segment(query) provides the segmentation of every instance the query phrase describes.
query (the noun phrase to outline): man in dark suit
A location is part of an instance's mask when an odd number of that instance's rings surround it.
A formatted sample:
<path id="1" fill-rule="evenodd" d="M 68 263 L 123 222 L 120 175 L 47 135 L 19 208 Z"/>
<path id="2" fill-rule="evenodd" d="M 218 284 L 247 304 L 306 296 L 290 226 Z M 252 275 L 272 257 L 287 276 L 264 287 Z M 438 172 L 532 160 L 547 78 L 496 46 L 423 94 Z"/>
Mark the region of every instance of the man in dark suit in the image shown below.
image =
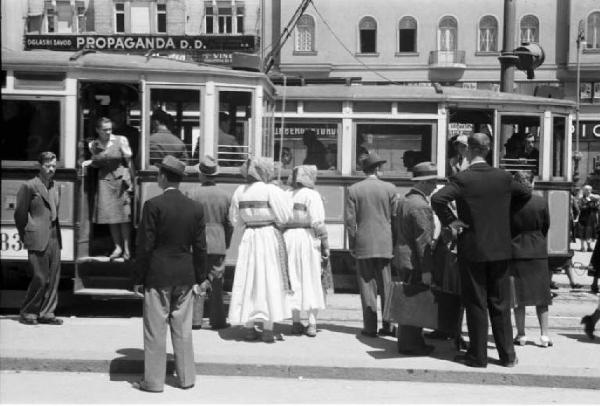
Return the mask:
<path id="1" fill-rule="evenodd" d="M 205 281 L 206 246 L 204 213 L 201 206 L 182 194 L 178 188 L 184 174 L 185 164 L 168 154 L 158 165 L 159 171 L 157 178 L 158 185 L 164 193 L 145 202 L 137 237 L 136 283 L 134 289 L 137 293 L 144 286 L 144 379 L 134 385 L 138 389 L 151 392 L 163 392 L 166 369 L 166 327 L 170 326 L 175 359 L 175 366 L 180 385 L 184 390 L 193 387 L 195 380 L 195 369 L 192 336 L 192 326 L 193 306 L 192 293 L 199 294 L 201 289 L 197 286 Z"/>
<path id="2" fill-rule="evenodd" d="M 225 256 L 230 244 L 233 231 L 233 226 L 229 220 L 228 213 L 231 202 L 230 195 L 216 185 L 214 181 L 215 177 L 218 173 L 218 165 L 216 159 L 207 155 L 199 164 L 200 177 L 204 180 L 201 187 L 195 189 L 188 197 L 201 204 L 204 210 L 206 226 L 207 254 L 206 271 L 210 284 L 211 293 L 209 303 L 210 312 L 209 317 L 210 324 L 212 329 L 220 329 L 228 327 L 222 294 L 223 290 L 223 279 L 225 268 Z"/>
<path id="3" fill-rule="evenodd" d="M 467 155 L 471 164 L 468 169 L 451 177 L 448 184 L 433 196 L 431 200 L 433 209 L 443 225 L 449 226 L 458 233 L 458 254 L 461 277 L 462 296 L 466 309 L 470 346 L 465 356 L 465 364 L 472 367 L 487 367 L 487 338 L 488 330 L 487 313 L 489 312 L 494 338 L 499 355 L 501 365 L 511 367 L 517 363 L 512 337 L 512 326 L 510 316 L 510 286 L 508 264 L 511 257 L 510 214 L 511 199 L 518 202 L 530 199 L 531 193 L 527 188 L 513 180 L 510 174 L 501 169 L 491 167 L 484 161 L 490 150 L 490 137 L 482 132 L 469 135 Z M 447 205 L 456 200 L 458 215 L 458 220 Z"/>
<path id="4" fill-rule="evenodd" d="M 391 223 L 392 205 L 395 197 L 396 189 L 394 185 L 379 179 L 381 165 L 387 161 L 372 152 L 362 160 L 362 167 L 367 178 L 351 186 L 348 190 L 345 212 L 345 222 L 348 233 L 350 253 L 356 258 L 357 274 L 363 312 L 363 329 L 361 334 L 371 337 L 377 337 L 377 290 L 381 296 L 381 305 L 382 311 L 385 301 L 385 292 L 391 281 L 390 260 L 392 256 L 392 228 Z M 392 335 L 389 324 L 383 321 L 383 327 L 379 331 L 379 335 Z"/>
<path id="5" fill-rule="evenodd" d="M 40 170 L 38 175 L 22 184 L 18 191 L 14 218 L 20 238 L 28 252 L 28 260 L 33 272 L 33 276 L 20 311 L 20 322 L 24 324 L 33 325 L 40 323 L 44 324 L 61 325 L 63 321 L 55 317 L 54 311 L 58 301 L 57 291 L 60 279 L 60 265 L 61 235 L 58 217 L 60 193 L 53 181 L 56 168 L 56 155 L 52 152 L 42 152 L 39 157 Z"/>

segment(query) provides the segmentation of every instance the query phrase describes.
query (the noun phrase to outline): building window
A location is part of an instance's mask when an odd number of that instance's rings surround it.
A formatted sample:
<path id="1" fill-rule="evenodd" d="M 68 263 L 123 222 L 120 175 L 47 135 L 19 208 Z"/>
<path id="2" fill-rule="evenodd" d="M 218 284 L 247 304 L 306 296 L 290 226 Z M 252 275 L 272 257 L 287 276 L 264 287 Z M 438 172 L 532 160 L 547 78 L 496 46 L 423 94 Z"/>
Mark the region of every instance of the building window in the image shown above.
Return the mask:
<path id="1" fill-rule="evenodd" d="M 243 34 L 244 30 L 244 18 L 245 8 L 242 6 L 232 6 L 231 2 L 224 2 L 221 4 L 217 3 L 217 7 L 214 7 L 214 2 L 207 2 L 205 8 L 205 34 Z"/>
<path id="2" fill-rule="evenodd" d="M 457 23 L 456 19 L 450 16 L 446 16 L 440 21 L 439 26 L 439 51 L 455 51 L 457 48 Z"/>
<path id="3" fill-rule="evenodd" d="M 87 31 L 87 25 L 86 10 L 85 5 L 83 1 L 78 1 L 76 2 L 77 14 L 77 32 L 82 33 Z"/>
<path id="4" fill-rule="evenodd" d="M 588 16 L 587 21 L 587 37 L 586 35 L 587 47 L 589 49 L 600 49 L 600 12 L 593 12 Z"/>
<path id="5" fill-rule="evenodd" d="M 239 35 L 244 33 L 244 17 L 245 11 L 244 7 L 237 7 L 236 18 L 237 27 L 236 31 Z"/>
<path id="6" fill-rule="evenodd" d="M 115 32 L 118 33 L 124 33 L 125 31 L 125 4 L 123 3 L 115 3 Z"/>
<path id="7" fill-rule="evenodd" d="M 581 103 L 592 104 L 600 104 L 600 82 L 582 82 L 580 85 L 580 97 Z"/>
<path id="8" fill-rule="evenodd" d="M 495 17 L 491 16 L 485 16 L 480 20 L 479 29 L 479 45 L 478 50 L 481 52 L 497 52 L 498 48 L 498 23 Z"/>
<path id="9" fill-rule="evenodd" d="M 376 41 L 377 35 L 377 24 L 375 20 L 371 17 L 365 17 L 359 22 L 360 49 L 360 53 L 376 53 L 377 51 Z"/>
<path id="10" fill-rule="evenodd" d="M 399 52 L 416 52 L 417 48 L 416 46 L 417 32 L 417 23 L 415 19 L 411 17 L 404 17 L 400 20 L 399 27 Z"/>
<path id="11" fill-rule="evenodd" d="M 166 33 L 167 31 L 167 15 L 166 4 L 164 3 L 158 3 L 157 6 L 157 32 L 160 33 Z"/>
<path id="12" fill-rule="evenodd" d="M 521 43 L 535 43 L 539 42 L 539 22 L 538 18 L 532 15 L 527 15 L 522 18 L 520 25 L 521 39 Z"/>
<path id="13" fill-rule="evenodd" d="M 141 4 L 135 3 L 130 5 L 130 29 L 131 33 L 142 34 L 151 34 L 150 19 L 150 4 Z"/>
<path id="14" fill-rule="evenodd" d="M 313 17 L 309 15 L 304 15 L 299 18 L 297 25 L 296 32 L 295 51 L 300 52 L 310 52 L 314 51 L 314 45 L 315 23 Z"/>
<path id="15" fill-rule="evenodd" d="M 232 34 L 232 19 L 233 19 L 231 7 L 218 7 L 218 34 Z"/>

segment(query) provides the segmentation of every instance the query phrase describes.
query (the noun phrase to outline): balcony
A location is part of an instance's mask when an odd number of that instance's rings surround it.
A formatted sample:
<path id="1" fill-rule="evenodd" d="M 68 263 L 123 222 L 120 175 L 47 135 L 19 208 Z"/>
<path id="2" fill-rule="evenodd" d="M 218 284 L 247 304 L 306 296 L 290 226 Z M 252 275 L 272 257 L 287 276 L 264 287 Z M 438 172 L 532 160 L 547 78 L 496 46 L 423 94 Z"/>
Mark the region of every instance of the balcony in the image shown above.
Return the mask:
<path id="1" fill-rule="evenodd" d="M 431 81 L 446 82 L 453 82 L 459 80 L 462 76 L 466 68 L 465 57 L 465 51 L 438 51 L 430 51 L 429 58 L 429 78 Z"/>

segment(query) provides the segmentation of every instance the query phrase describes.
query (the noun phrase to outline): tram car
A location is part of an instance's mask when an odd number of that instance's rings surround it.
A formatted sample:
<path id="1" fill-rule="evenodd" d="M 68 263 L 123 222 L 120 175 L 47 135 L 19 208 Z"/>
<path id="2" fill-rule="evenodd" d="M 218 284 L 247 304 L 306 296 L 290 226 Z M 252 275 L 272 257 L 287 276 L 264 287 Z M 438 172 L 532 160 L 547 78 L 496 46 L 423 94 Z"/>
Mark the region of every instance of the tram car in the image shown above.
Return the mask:
<path id="1" fill-rule="evenodd" d="M 159 193 L 149 144 L 152 111 L 161 110 L 170 116 L 169 130 L 187 146 L 187 172 L 181 187 L 184 193 L 199 186 L 197 163 L 206 153 L 217 157 L 221 169 L 216 182 L 231 194 L 243 181 L 238 168 L 250 156 L 272 157 L 279 162 L 278 178 L 285 182 L 295 164 L 312 163 L 320 170 L 316 188 L 324 198 L 336 291 L 357 291 L 354 263 L 349 253 L 344 220 L 344 204 L 348 187 L 363 178 L 360 156 L 373 150 L 386 159 L 383 178 L 395 184 L 402 195 L 411 185 L 409 168 L 419 161 L 434 161 L 441 177 L 450 175 L 455 138 L 476 131 L 489 133 L 493 140 L 493 150 L 489 157 L 491 164 L 508 170 L 527 169 L 536 172 L 535 192 L 547 198 L 552 216 L 547 247 L 552 258 L 569 259 L 569 203 L 572 178 L 571 123 L 575 105 L 571 101 L 451 87 L 351 84 L 276 85 L 263 73 L 194 64 L 164 58 L 94 52 L 2 51 L 3 132 L 1 154 L 2 165 L 1 272 L 3 291 L 14 289 L 26 278 L 27 258 L 13 221 L 17 190 L 21 183 L 37 174 L 36 159 L 40 151 L 49 150 L 56 152 L 59 166 L 55 179 L 61 190 L 60 222 L 63 235 L 63 276 L 73 279 L 74 293 L 99 297 L 134 297 L 131 281 L 132 261 L 109 261 L 112 246 L 108 227 L 92 222 L 96 174 L 89 164 L 88 142 L 95 136 L 95 121 L 103 116 L 113 120 L 113 133 L 127 136 L 133 149 L 135 173 L 132 195 L 133 233 L 138 223 L 143 202 Z M 227 257 L 226 288 L 231 285 L 241 231 L 236 229 Z"/>

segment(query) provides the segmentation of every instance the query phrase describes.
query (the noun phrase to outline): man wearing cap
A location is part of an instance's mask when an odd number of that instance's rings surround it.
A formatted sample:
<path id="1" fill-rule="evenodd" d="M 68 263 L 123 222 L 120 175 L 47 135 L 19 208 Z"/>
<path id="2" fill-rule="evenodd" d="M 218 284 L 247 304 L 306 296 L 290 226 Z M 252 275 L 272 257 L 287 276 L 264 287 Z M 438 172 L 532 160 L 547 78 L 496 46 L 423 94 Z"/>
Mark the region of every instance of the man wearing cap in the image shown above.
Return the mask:
<path id="1" fill-rule="evenodd" d="M 448 160 L 449 170 L 446 176 L 454 175 L 458 173 L 467 169 L 469 165 L 468 160 L 466 156 L 467 146 L 467 142 L 468 138 L 467 135 L 461 134 L 455 138 L 453 142 L 453 146 L 455 150 L 455 154 Z"/>
<path id="2" fill-rule="evenodd" d="M 134 290 L 139 293 L 143 284 L 144 290 L 143 310 L 144 340 L 144 379 L 133 386 L 141 390 L 152 392 L 163 392 L 166 369 L 166 339 L 167 325 L 171 330 L 171 338 L 175 359 L 175 367 L 181 389 L 193 388 L 196 376 L 192 338 L 193 294 L 200 294 L 199 285 L 207 279 L 204 273 L 206 257 L 206 245 L 204 212 L 200 205 L 182 194 L 179 190 L 179 185 L 184 175 L 185 164 L 172 156 L 167 154 L 158 165 L 157 182 L 163 193 L 145 202 L 137 237 L 137 253 Z"/>
<path id="3" fill-rule="evenodd" d="M 225 265 L 224 263 L 226 252 L 230 245 L 233 228 L 228 216 L 231 199 L 227 193 L 216 185 L 215 178 L 218 173 L 218 165 L 216 159 L 208 155 L 199 164 L 200 177 L 203 181 L 200 187 L 195 189 L 189 196 L 194 201 L 200 203 L 204 210 L 206 226 L 207 257 L 205 273 L 210 281 L 211 294 L 209 304 L 210 312 L 209 321 L 212 329 L 220 329 L 228 327 L 222 294 Z"/>
<path id="4" fill-rule="evenodd" d="M 362 168 L 367 177 L 349 188 L 345 208 L 345 222 L 348 233 L 350 252 L 356 259 L 357 274 L 363 312 L 363 329 L 361 334 L 371 337 L 377 337 L 377 290 L 380 292 L 382 309 L 385 302 L 385 290 L 391 281 L 390 260 L 392 256 L 392 231 L 391 222 L 392 206 L 396 191 L 394 184 L 380 180 L 381 166 L 385 161 L 372 151 L 362 160 Z M 389 324 L 383 321 L 383 328 L 379 331 L 379 335 L 392 335 Z"/>
<path id="5" fill-rule="evenodd" d="M 466 309 L 468 330 L 470 342 L 469 348 L 463 360 L 468 367 L 487 367 L 488 311 L 491 322 L 493 335 L 499 355 L 501 366 L 514 367 L 517 362 L 513 342 L 510 309 L 510 285 L 508 264 L 512 254 L 510 227 L 510 211 L 511 203 L 518 203 L 529 200 L 532 191 L 514 180 L 509 173 L 501 169 L 491 167 L 485 159 L 489 152 L 491 141 L 489 135 L 482 133 L 474 133 L 468 137 L 468 156 L 470 165 L 468 169 L 451 177 L 447 185 L 432 196 L 431 200 L 433 209 L 444 226 L 449 226 L 458 233 L 458 257 L 461 276 L 461 296 Z M 454 215 L 448 204 L 456 200 L 458 217 Z"/>
<path id="6" fill-rule="evenodd" d="M 393 263 L 398 270 L 402 281 L 410 283 L 427 282 L 431 280 L 433 264 L 432 249 L 434 237 L 434 222 L 433 211 L 430 206 L 429 197 L 435 189 L 438 177 L 436 165 L 431 162 L 420 162 L 412 168 L 413 175 L 412 180 L 417 182 L 402 199 L 397 201 L 394 208 L 393 219 L 394 254 Z M 398 325 L 398 352 L 408 355 L 428 355 L 435 347 L 426 344 L 422 335 L 422 327 Z"/>
<path id="7" fill-rule="evenodd" d="M 163 110 L 157 109 L 152 114 L 151 118 L 152 132 L 149 138 L 149 161 L 151 165 L 155 165 L 160 162 L 167 155 L 171 155 L 187 164 L 189 158 L 187 148 L 181 139 L 171 133 L 168 126 L 172 120 L 171 116 Z"/>

